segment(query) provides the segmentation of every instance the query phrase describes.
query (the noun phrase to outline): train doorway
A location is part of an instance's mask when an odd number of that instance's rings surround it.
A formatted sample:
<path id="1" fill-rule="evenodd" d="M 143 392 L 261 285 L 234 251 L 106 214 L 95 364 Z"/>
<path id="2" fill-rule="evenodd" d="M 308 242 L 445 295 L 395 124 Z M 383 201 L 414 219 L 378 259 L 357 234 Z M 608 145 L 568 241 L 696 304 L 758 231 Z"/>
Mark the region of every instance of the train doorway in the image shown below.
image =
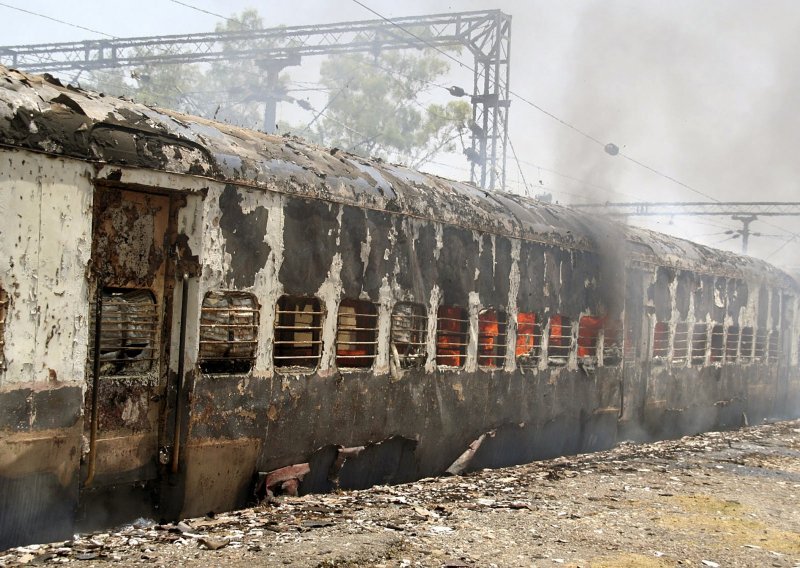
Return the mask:
<path id="1" fill-rule="evenodd" d="M 168 250 L 170 239 L 170 197 L 137 191 L 97 187 L 93 210 L 92 263 L 94 278 L 90 280 L 90 325 L 85 406 L 81 499 L 86 524 L 107 524 L 114 521 L 114 514 L 129 518 L 132 512 L 146 515 L 154 502 L 154 482 L 159 476 L 159 455 L 168 367 L 167 358 L 169 339 L 165 315 L 170 313 L 172 289 L 168 282 Z M 127 495 L 132 503 L 124 503 Z"/>

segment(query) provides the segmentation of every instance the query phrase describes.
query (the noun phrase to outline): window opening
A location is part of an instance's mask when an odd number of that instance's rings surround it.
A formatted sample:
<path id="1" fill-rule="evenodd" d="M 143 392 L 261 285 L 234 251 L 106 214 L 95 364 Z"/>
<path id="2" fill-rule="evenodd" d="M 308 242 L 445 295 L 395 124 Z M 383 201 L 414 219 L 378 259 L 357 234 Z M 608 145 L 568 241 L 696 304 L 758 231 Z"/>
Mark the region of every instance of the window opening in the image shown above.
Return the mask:
<path id="1" fill-rule="evenodd" d="M 203 373 L 247 373 L 252 369 L 255 359 L 258 340 L 259 310 L 258 303 L 252 294 L 232 291 L 216 292 L 206 293 L 201 307 L 199 364 Z"/>
<path id="2" fill-rule="evenodd" d="M 9 303 L 9 297 L 5 290 L 0 287 L 0 367 L 5 363 L 4 355 L 5 339 L 5 326 Z"/>
<path id="3" fill-rule="evenodd" d="M 465 359 L 469 336 L 469 322 L 466 309 L 456 306 L 440 306 L 437 313 L 437 350 L 436 357 L 438 365 L 454 367 L 461 367 L 465 363 Z"/>
<path id="4" fill-rule="evenodd" d="M 666 360 L 669 354 L 669 334 L 670 330 L 668 322 L 657 322 L 654 327 L 653 346 L 653 359 L 660 361 Z"/>
<path id="5" fill-rule="evenodd" d="M 695 323 L 693 327 L 692 337 L 691 360 L 692 365 L 701 366 L 705 364 L 706 360 L 706 354 L 708 346 L 708 323 Z"/>
<path id="6" fill-rule="evenodd" d="M 530 312 L 521 312 L 517 314 L 517 329 L 516 348 L 515 352 L 518 367 L 524 370 L 537 368 L 539 360 L 542 336 L 541 326 L 537 321 L 536 313 Z"/>
<path id="7" fill-rule="evenodd" d="M 709 361 L 712 363 L 720 363 L 723 361 L 725 353 L 725 345 L 724 326 L 721 324 L 714 324 L 711 329 L 711 342 L 709 356 Z"/>
<path id="8" fill-rule="evenodd" d="M 157 340 L 158 318 L 157 305 L 152 291 L 145 289 L 126 289 L 106 288 L 101 291 L 102 308 L 100 326 L 100 376 L 119 376 L 141 374 L 151 371 L 158 352 Z M 90 343 L 90 357 L 94 359 L 95 310 L 92 310 L 92 319 Z"/>
<path id="9" fill-rule="evenodd" d="M 749 362 L 753 361 L 754 333 L 754 327 L 744 327 L 741 332 L 740 355 L 741 362 Z"/>
<path id="10" fill-rule="evenodd" d="M 561 315 L 553 315 L 550 319 L 550 327 L 548 339 L 548 364 L 560 366 L 567 363 L 572 347 L 573 340 L 572 331 L 572 324 L 569 317 Z"/>
<path id="11" fill-rule="evenodd" d="M 624 332 L 621 320 L 609 320 L 605 322 L 603 330 L 604 337 L 603 340 L 603 364 L 606 366 L 611 366 L 619 364 L 622 359 L 625 346 L 624 344 Z"/>
<path id="12" fill-rule="evenodd" d="M 307 369 L 315 369 L 318 365 L 321 357 L 322 345 L 321 336 L 324 313 L 318 298 L 282 296 L 278 301 L 276 307 L 274 351 L 273 358 L 275 367 L 299 367 Z"/>
<path id="13" fill-rule="evenodd" d="M 376 305 L 372 302 L 348 299 L 344 299 L 340 302 L 337 324 L 336 349 L 336 365 L 341 368 L 367 368 L 372 366 L 375 358 L 377 347 L 377 337 L 378 317 Z"/>
<path id="14" fill-rule="evenodd" d="M 427 354 L 427 316 L 425 307 L 419 304 L 405 303 L 397 303 L 392 314 L 392 330 L 391 334 L 392 356 L 399 367 L 403 369 L 424 366 Z"/>
<path id="15" fill-rule="evenodd" d="M 507 319 L 506 313 L 490 308 L 480 312 L 478 318 L 479 333 L 478 338 L 478 362 L 480 366 L 491 368 L 503 367 L 506 353 Z"/>
<path id="16" fill-rule="evenodd" d="M 597 364 L 597 360 L 600 331 L 603 325 L 603 318 L 592 316 L 582 316 L 579 321 L 577 344 L 577 353 L 579 361 L 593 366 Z"/>
<path id="17" fill-rule="evenodd" d="M 685 363 L 687 360 L 689 348 L 689 331 L 688 324 L 684 322 L 676 323 L 673 339 L 673 352 L 672 363 Z"/>
<path id="18" fill-rule="evenodd" d="M 739 344 L 740 330 L 739 326 L 732 325 L 728 327 L 727 336 L 725 343 L 725 361 L 728 363 L 734 363 L 737 361 Z"/>
<path id="19" fill-rule="evenodd" d="M 780 332 L 775 329 L 769 332 L 768 347 L 768 360 L 771 362 L 778 362 L 780 351 Z"/>
<path id="20" fill-rule="evenodd" d="M 767 331 L 763 329 L 757 329 L 755 337 L 755 346 L 753 354 L 753 359 L 757 361 L 762 361 L 766 360 L 767 350 Z"/>

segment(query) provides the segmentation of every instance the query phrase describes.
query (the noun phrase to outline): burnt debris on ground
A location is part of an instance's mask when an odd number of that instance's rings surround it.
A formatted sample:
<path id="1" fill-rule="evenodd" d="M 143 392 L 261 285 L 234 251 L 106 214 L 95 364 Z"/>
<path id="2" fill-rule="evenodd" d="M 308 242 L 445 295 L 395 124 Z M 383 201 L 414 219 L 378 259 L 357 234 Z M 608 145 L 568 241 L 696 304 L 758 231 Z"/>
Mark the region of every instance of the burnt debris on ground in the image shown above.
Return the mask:
<path id="1" fill-rule="evenodd" d="M 270 565 L 325 566 L 512 566 L 516 565 L 615 566 L 800 566 L 800 421 L 789 421 L 726 432 L 716 432 L 642 445 L 623 443 L 612 450 L 451 477 L 425 479 L 408 484 L 326 494 L 271 498 L 255 508 L 165 524 L 145 520 L 111 531 L 77 535 L 70 541 L 14 548 L 0 555 L 0 566 L 47 563 L 192 565 L 223 564 L 233 566 Z"/>

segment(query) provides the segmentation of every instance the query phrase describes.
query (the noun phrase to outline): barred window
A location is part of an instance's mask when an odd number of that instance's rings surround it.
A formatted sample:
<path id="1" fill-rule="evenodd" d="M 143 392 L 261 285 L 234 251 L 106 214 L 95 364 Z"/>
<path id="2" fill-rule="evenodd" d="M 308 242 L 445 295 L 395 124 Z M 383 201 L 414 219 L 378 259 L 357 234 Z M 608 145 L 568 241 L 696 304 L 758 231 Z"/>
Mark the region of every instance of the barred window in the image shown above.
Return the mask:
<path id="1" fill-rule="evenodd" d="M 505 312 L 490 308 L 480 312 L 478 318 L 479 333 L 478 338 L 478 364 L 483 367 L 492 368 L 503 367 L 506 353 L 507 323 L 507 317 Z"/>
<path id="2" fill-rule="evenodd" d="M 772 363 L 777 363 L 779 358 L 780 348 L 780 332 L 774 328 L 769 334 L 768 343 L 768 360 Z"/>
<path id="3" fill-rule="evenodd" d="M 619 364 L 623 358 L 624 336 L 622 322 L 619 320 L 607 320 L 604 325 L 603 332 L 604 336 L 603 345 L 603 364 L 606 366 L 613 366 Z M 628 343 L 631 344 L 630 340 Z"/>
<path id="4" fill-rule="evenodd" d="M 728 363 L 734 363 L 738 360 L 738 355 L 740 332 L 739 326 L 733 325 L 728 327 L 727 336 L 725 343 L 725 361 Z"/>
<path id="5" fill-rule="evenodd" d="M 761 329 L 757 329 L 755 339 L 755 346 L 753 354 L 753 359 L 757 361 L 762 361 L 766 360 L 767 350 L 767 337 L 768 335 L 767 330 Z"/>
<path id="6" fill-rule="evenodd" d="M 206 294 L 201 307 L 199 364 L 202 372 L 210 374 L 223 373 L 248 373 L 252 368 L 255 360 L 258 338 L 259 312 L 258 302 L 252 294 L 234 291 L 211 291 Z"/>
<path id="7" fill-rule="evenodd" d="M 424 305 L 409 303 L 397 303 L 393 311 L 392 318 L 391 345 L 393 359 L 398 367 L 402 369 L 424 366 L 427 355 L 427 314 Z"/>
<path id="8" fill-rule="evenodd" d="M 517 327 L 516 348 L 515 352 L 517 360 L 517 366 L 524 370 L 537 368 L 539 360 L 542 336 L 541 326 L 538 322 L 536 313 L 530 312 L 521 312 L 517 314 Z"/>
<path id="9" fill-rule="evenodd" d="M 686 362 L 689 352 L 689 329 L 688 324 L 684 322 L 676 323 L 673 339 L 673 353 L 672 362 L 674 363 L 681 364 Z"/>
<path id="10" fill-rule="evenodd" d="M 554 315 L 550 317 L 550 326 L 548 338 L 548 362 L 550 365 L 559 366 L 566 364 L 573 346 L 572 323 L 569 317 L 561 315 Z"/>
<path id="11" fill-rule="evenodd" d="M 603 325 L 603 318 L 592 316 L 582 316 L 579 321 L 577 344 L 577 353 L 579 362 L 583 361 L 591 365 L 596 365 L 598 358 L 598 350 L 600 331 Z"/>
<path id="12" fill-rule="evenodd" d="M 669 355 L 670 335 L 670 329 L 669 322 L 657 322 L 654 327 L 652 355 L 653 359 L 659 361 L 665 361 Z"/>
<path id="13" fill-rule="evenodd" d="M 464 365 L 469 336 L 469 321 L 466 309 L 458 306 L 440 306 L 437 313 L 437 346 L 436 359 L 438 365 L 454 367 L 460 367 Z"/>
<path id="14" fill-rule="evenodd" d="M 5 335 L 5 325 L 8 311 L 9 301 L 9 297 L 5 290 L 0 287 L 0 366 L 4 365 L 5 359 L 4 360 Z"/>
<path id="15" fill-rule="evenodd" d="M 704 323 L 695 323 L 693 327 L 692 337 L 691 358 L 691 364 L 697 366 L 701 366 L 705 364 L 706 360 L 706 354 L 708 346 L 708 324 Z"/>
<path id="16" fill-rule="evenodd" d="M 740 360 L 745 363 L 753 361 L 754 335 L 754 327 L 744 327 L 741 332 L 740 355 Z"/>
<path id="17" fill-rule="evenodd" d="M 158 353 L 158 316 L 156 300 L 152 292 L 146 289 L 126 289 L 106 288 L 101 291 L 98 299 L 101 303 L 101 314 L 99 330 L 100 366 L 100 376 L 121 376 L 148 373 L 153 369 Z M 96 309 L 93 309 L 90 343 L 90 357 L 94 359 L 95 353 Z"/>
<path id="18" fill-rule="evenodd" d="M 341 368 L 368 368 L 372 366 L 375 358 L 377 347 L 377 337 L 378 317 L 376 305 L 371 302 L 358 300 L 346 299 L 340 303 L 337 325 L 336 350 L 336 365 Z"/>
<path id="19" fill-rule="evenodd" d="M 714 324 L 711 330 L 711 343 L 709 359 L 711 363 L 722 363 L 725 353 L 725 343 L 724 326 L 721 324 Z"/>
<path id="20" fill-rule="evenodd" d="M 274 351 L 273 360 L 275 367 L 296 367 L 306 369 L 314 369 L 318 366 L 322 350 L 322 342 L 321 337 L 324 314 L 319 298 L 309 297 L 281 296 L 278 301 L 276 307 Z"/>

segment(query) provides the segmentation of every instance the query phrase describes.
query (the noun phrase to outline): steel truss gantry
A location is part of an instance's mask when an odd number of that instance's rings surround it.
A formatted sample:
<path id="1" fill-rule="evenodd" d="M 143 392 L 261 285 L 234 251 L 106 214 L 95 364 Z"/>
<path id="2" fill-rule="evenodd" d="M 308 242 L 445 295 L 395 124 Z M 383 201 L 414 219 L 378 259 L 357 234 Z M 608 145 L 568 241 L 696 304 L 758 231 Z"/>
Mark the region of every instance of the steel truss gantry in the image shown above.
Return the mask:
<path id="1" fill-rule="evenodd" d="M 750 235 L 759 237 L 760 233 L 752 233 L 749 225 L 760 217 L 771 216 L 800 216 L 800 202 L 633 202 L 613 203 L 608 202 L 589 204 L 575 204 L 571 207 L 588 209 L 614 217 L 645 216 L 728 216 L 732 219 L 742 223 L 742 229 L 729 232 L 742 237 L 742 252 L 747 254 Z"/>
<path id="2" fill-rule="evenodd" d="M 505 173 L 509 100 L 511 16 L 495 10 L 396 18 L 390 21 L 381 19 L 326 24 L 270 28 L 255 30 L 92 40 L 76 42 L 0 47 L 0 64 L 31 72 L 87 71 L 123 67 L 254 59 L 259 62 L 273 81 L 277 81 L 277 71 L 286 66 L 299 64 L 302 57 L 358 52 L 377 53 L 384 49 L 467 48 L 473 56 L 472 120 L 470 124 L 471 146 L 465 153 L 471 164 L 471 181 L 487 190 L 505 186 Z M 277 99 L 266 95 L 267 107 L 272 106 L 272 117 Z"/>

